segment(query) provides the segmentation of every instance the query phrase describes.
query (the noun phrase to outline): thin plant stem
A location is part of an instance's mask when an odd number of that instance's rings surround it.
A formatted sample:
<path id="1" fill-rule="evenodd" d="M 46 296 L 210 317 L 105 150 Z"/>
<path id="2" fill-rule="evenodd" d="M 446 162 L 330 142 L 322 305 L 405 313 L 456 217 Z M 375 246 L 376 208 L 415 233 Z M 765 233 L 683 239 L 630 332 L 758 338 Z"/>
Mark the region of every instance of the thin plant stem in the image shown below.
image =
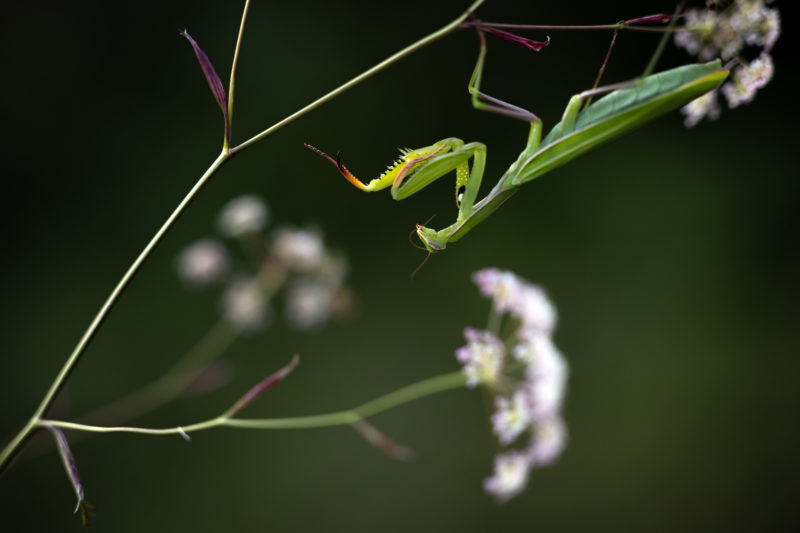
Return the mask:
<path id="1" fill-rule="evenodd" d="M 230 150 L 232 156 L 265 138 L 280 129 L 331 100 L 361 82 L 420 49 L 445 36 L 459 29 L 465 21 L 485 0 L 476 0 L 462 15 L 447 25 L 403 49 L 359 75 L 277 123 Z"/>
<path id="2" fill-rule="evenodd" d="M 598 87 L 609 61 L 617 39 L 619 32 L 618 30 L 614 30 L 612 36 L 611 42 L 606 55 L 602 64 L 599 70 L 594 83 L 592 87 L 592 91 Z M 590 96 L 584 105 L 584 109 L 588 108 L 591 104 L 593 96 Z"/>
<path id="3" fill-rule="evenodd" d="M 509 29 L 543 31 L 594 31 L 623 30 L 662 33 L 672 31 L 666 28 L 647 26 L 630 25 L 623 22 L 614 24 L 594 25 L 537 25 L 506 23 L 498 23 L 481 21 L 479 22 L 467 22 L 463 23 L 463 27 L 485 26 L 500 29 Z"/>
<path id="4" fill-rule="evenodd" d="M 246 0 L 242 16 L 234 53 L 229 81 L 228 100 L 228 113 L 229 121 L 233 122 L 232 119 L 234 104 L 234 98 L 235 80 L 239 59 L 241 47 L 245 26 L 250 4 L 250 0 Z"/>
<path id="5" fill-rule="evenodd" d="M 112 291 L 69 356 L 34 413 L 25 425 L 0 453 L 0 475 L 4 472 L 14 458 L 36 430 L 41 427 L 40 421 L 73 370 L 93 337 L 124 290 L 157 245 L 208 181 L 229 159 L 337 96 L 398 61 L 439 39 L 459 29 L 464 22 L 485 0 L 475 0 L 465 12 L 449 24 L 421 39 L 296 112 L 232 149 L 223 145 L 223 150 L 180 203 L 130 266 Z"/>
<path id="6" fill-rule="evenodd" d="M 688 0 L 681 0 L 676 8 L 673 18 L 666 29 L 667 33 L 662 36 L 656 49 L 641 77 L 649 76 L 654 70 L 664 50 L 677 21 L 679 16 L 683 11 Z"/>
<path id="7" fill-rule="evenodd" d="M 68 430 L 102 433 L 133 433 L 149 435 L 178 435 L 183 436 L 193 432 L 222 427 L 231 427 L 245 429 L 306 429 L 346 425 L 350 425 L 393 408 L 430 395 L 464 387 L 466 383 L 466 376 L 461 372 L 453 372 L 421 381 L 407 386 L 351 409 L 318 415 L 267 419 L 252 419 L 230 418 L 224 414 L 204 421 L 188 425 L 165 428 L 151 428 L 120 426 L 109 427 L 83 424 L 65 421 L 42 419 L 37 422 L 38 426 L 50 426 Z"/>

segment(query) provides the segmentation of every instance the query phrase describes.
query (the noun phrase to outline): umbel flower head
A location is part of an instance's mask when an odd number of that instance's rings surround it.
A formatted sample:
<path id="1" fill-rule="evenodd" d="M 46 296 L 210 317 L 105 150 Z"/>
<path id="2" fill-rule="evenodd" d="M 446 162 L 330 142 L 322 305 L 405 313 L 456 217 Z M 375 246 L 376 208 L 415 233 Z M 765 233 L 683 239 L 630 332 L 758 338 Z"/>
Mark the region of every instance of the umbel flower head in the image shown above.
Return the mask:
<path id="1" fill-rule="evenodd" d="M 350 292 L 345 283 L 348 267 L 346 260 L 326 247 L 320 230 L 282 226 L 265 235 L 265 228 L 269 221 L 269 210 L 263 201 L 255 195 L 245 195 L 233 199 L 222 208 L 218 221 L 218 228 L 222 236 L 237 240 L 241 244 L 247 260 L 234 269 L 232 255 L 221 241 L 214 239 L 202 239 L 186 248 L 177 259 L 178 274 L 187 286 L 199 287 L 217 283 L 224 284 L 220 307 L 222 318 L 236 330 L 243 333 L 256 333 L 269 324 L 273 316 L 272 302 L 284 288 L 283 298 L 287 322 L 296 329 L 311 330 L 320 328 L 334 315 L 345 313 L 351 300 Z"/>
<path id="2" fill-rule="evenodd" d="M 490 418 L 493 431 L 504 450 L 496 456 L 493 475 L 484 481 L 484 489 L 501 504 L 524 490 L 531 468 L 552 464 L 558 457 L 566 444 L 566 429 L 561 414 L 568 372 L 566 361 L 553 343 L 552 336 L 556 323 L 556 310 L 543 290 L 510 272 L 488 267 L 474 273 L 473 278 L 483 296 L 492 299 L 492 312 L 496 318 L 507 317 L 514 327 L 511 334 L 501 341 L 496 332 L 465 328 L 464 335 L 467 344 L 456 351 L 456 358 L 461 364 L 469 387 L 485 386 L 494 396 L 495 411 Z"/>
<path id="3" fill-rule="evenodd" d="M 725 60 L 734 60 L 739 63 L 733 70 L 729 81 L 719 89 L 706 94 L 685 106 L 681 111 L 686 117 L 684 122 L 687 127 L 692 127 L 705 118 L 713 121 L 720 116 L 719 92 L 721 92 L 731 109 L 753 100 L 758 90 L 764 87 L 773 77 L 774 67 L 770 53 L 780 34 L 780 16 L 777 8 L 768 7 L 772 0 L 736 0 L 723 10 L 712 10 L 688 9 L 685 14 L 685 30 L 675 33 L 675 44 L 703 62 L 718 56 Z M 745 56 L 751 57 L 754 50 L 757 56 L 749 61 Z"/>

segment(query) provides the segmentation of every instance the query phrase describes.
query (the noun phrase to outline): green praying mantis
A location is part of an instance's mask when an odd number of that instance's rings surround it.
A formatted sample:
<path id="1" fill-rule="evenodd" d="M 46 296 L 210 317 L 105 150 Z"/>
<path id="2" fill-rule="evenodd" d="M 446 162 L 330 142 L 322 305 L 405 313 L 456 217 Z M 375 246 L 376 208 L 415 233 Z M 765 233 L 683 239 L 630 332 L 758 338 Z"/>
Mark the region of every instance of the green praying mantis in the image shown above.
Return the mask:
<path id="1" fill-rule="evenodd" d="M 530 130 L 525 148 L 484 198 L 476 201 L 483 176 L 486 158 L 486 146 L 478 142 L 465 143 L 459 138 L 448 138 L 418 149 L 401 150 L 401 157 L 380 176 L 366 183 L 355 177 L 342 163 L 338 155 L 334 158 L 309 144 L 304 145 L 332 162 L 349 182 L 363 191 L 377 191 L 389 187 L 393 199 L 400 200 L 409 197 L 433 182 L 455 170 L 457 218 L 453 224 L 438 231 L 420 224 L 416 225 L 416 232 L 426 249 L 432 253 L 444 250 L 448 243 L 457 241 L 490 215 L 524 184 L 619 136 L 684 105 L 719 86 L 730 72 L 717 60 L 702 64 L 690 64 L 627 82 L 585 91 L 571 97 L 562 118 L 542 140 L 542 120 L 529 111 L 482 93 L 480 87 L 487 46 L 483 34 L 479 30 L 481 45 L 478 59 L 468 86 L 473 107 L 529 122 Z M 587 100 L 602 94 L 606 95 L 585 107 Z M 468 162 L 473 159 L 471 170 Z"/>

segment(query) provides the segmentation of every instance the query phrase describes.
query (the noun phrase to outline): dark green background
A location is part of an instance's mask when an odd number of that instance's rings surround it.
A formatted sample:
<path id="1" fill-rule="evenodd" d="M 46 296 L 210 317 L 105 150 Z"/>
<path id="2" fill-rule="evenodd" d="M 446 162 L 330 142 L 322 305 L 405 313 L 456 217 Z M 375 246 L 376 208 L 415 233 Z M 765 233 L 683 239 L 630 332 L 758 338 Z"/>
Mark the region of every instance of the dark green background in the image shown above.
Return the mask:
<path id="1" fill-rule="evenodd" d="M 256 381 L 300 352 L 303 362 L 290 379 L 248 410 L 251 416 L 301 415 L 348 407 L 419 379 L 457 369 L 453 354 L 465 325 L 484 326 L 488 308 L 469 280 L 469 273 L 484 266 L 504 267 L 545 286 L 560 310 L 557 342 L 572 366 L 566 413 L 571 442 L 557 466 L 534 472 L 524 495 L 499 508 L 480 490 L 490 470 L 494 445 L 480 393 L 458 391 L 411 404 L 375 418 L 379 427 L 417 452 L 411 464 L 391 462 L 346 429 L 274 432 L 222 430 L 198 434 L 190 445 L 175 437 L 96 436 L 73 446 L 89 499 L 101 515 L 92 527 L 104 531 L 330 531 L 788 530 L 798 525 L 798 307 L 796 73 L 791 41 L 784 38 L 775 51 L 776 77 L 753 104 L 686 131 L 676 113 L 528 185 L 485 223 L 429 262 L 412 282 L 408 275 L 423 257 L 406 240 L 412 226 L 439 212 L 433 226 L 445 226 L 455 214 L 451 182 L 438 184 L 402 203 L 356 191 L 301 143 L 342 151 L 352 171 L 369 178 L 394 157 L 394 147 L 424 145 L 448 135 L 485 142 L 490 149 L 485 181 L 492 184 L 521 150 L 526 125 L 471 109 L 465 88 L 478 49 L 475 34 L 462 31 L 401 62 L 237 158 L 215 178 L 149 260 L 92 344 L 58 402 L 64 417 L 77 416 L 135 389 L 160 374 L 216 320 L 216 294 L 184 292 L 174 273 L 174 257 L 186 244 L 211 232 L 221 204 L 244 192 L 265 197 L 279 222 L 321 224 L 330 243 L 349 254 L 359 313 L 312 336 L 288 330 L 281 321 L 260 336 L 240 340 L 226 356 L 237 369 L 232 384 L 205 397 L 179 400 L 139 421 L 152 426 L 184 424 L 214 415 Z M 69 352 L 122 272 L 218 152 L 222 123 L 193 55 L 176 30 L 188 27 L 226 80 L 240 13 L 238 3 L 176 2 L 47 2 L 5 6 L 0 36 L 4 74 L 0 97 L 4 128 L 3 155 L 0 398 L 0 441 L 8 438 L 26 421 Z M 235 139 L 243 140 L 458 15 L 468 1 L 439 2 L 253 2 L 236 92 Z M 610 35 L 553 33 L 551 47 L 536 55 L 492 39 L 483 88 L 491 94 L 529 108 L 553 125 L 570 95 L 591 85 Z M 72 492 L 55 453 L 23 458 L 0 480 L 2 531 L 79 530 Z M 673 9 L 673 2 L 520 2 L 489 0 L 479 14 L 486 20 L 547 23 L 598 23 Z M 606 80 L 624 80 L 640 73 L 658 39 L 651 35 L 621 35 Z M 687 61 L 684 53 L 670 48 L 663 67 Z"/>

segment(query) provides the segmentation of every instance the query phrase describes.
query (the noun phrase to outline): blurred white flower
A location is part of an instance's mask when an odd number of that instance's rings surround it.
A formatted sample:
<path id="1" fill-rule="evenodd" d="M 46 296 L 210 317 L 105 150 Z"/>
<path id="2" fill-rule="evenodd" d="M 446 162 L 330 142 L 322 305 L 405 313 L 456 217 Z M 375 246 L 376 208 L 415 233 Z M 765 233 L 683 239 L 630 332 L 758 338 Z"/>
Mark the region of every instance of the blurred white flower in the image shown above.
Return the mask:
<path id="1" fill-rule="evenodd" d="M 324 283 L 310 279 L 301 279 L 292 284 L 288 289 L 286 297 L 286 313 L 288 321 L 296 328 L 305 330 L 314 328 L 324 325 L 331 315 L 333 308 L 335 293 L 333 289 Z"/>
<path id="2" fill-rule="evenodd" d="M 546 419 L 538 421 L 535 427 L 534 434 L 528 449 L 528 457 L 532 466 L 543 466 L 551 464 L 558 458 L 566 445 L 567 439 L 567 433 L 565 424 L 560 416 L 553 416 Z"/>
<path id="3" fill-rule="evenodd" d="M 777 8 L 769 8 L 765 6 L 763 0 L 739 0 L 730 12 L 729 23 L 735 32 L 739 33 L 747 45 L 761 46 L 768 50 L 772 48 L 780 33 L 780 17 Z"/>
<path id="4" fill-rule="evenodd" d="M 270 315 L 270 311 L 267 299 L 257 278 L 241 278 L 232 281 L 225 290 L 222 297 L 222 314 L 229 323 L 237 329 L 243 332 L 254 332 L 263 328 Z"/>
<path id="5" fill-rule="evenodd" d="M 536 421 L 553 416 L 561 410 L 566 390 L 566 382 L 567 374 L 566 370 L 562 370 L 550 375 L 540 376 L 529 374 L 528 378 L 524 383 L 524 387 L 527 389 L 531 404 L 531 419 Z M 562 368 L 566 369 L 566 364 Z"/>
<path id="6" fill-rule="evenodd" d="M 511 272 L 492 268 L 486 268 L 473 273 L 472 278 L 482 295 L 492 299 L 495 310 L 500 313 L 509 312 L 521 321 L 522 335 L 534 334 L 540 332 L 549 333 L 554 329 L 556 320 L 556 311 L 542 289 L 519 278 Z"/>
<path id="7" fill-rule="evenodd" d="M 677 46 L 686 50 L 690 55 L 699 57 L 699 59 L 706 61 L 713 59 L 716 53 L 716 49 L 711 42 L 715 29 L 719 22 L 719 16 L 716 11 L 695 9 L 687 9 L 684 15 L 685 27 L 692 31 L 679 31 L 674 34 L 674 41 Z"/>
<path id="8" fill-rule="evenodd" d="M 512 354 L 514 358 L 524 363 L 530 374 L 543 375 L 553 374 L 563 370 L 566 363 L 549 335 L 541 334 L 535 335 L 527 336 L 512 348 Z"/>
<path id="9" fill-rule="evenodd" d="M 760 46 L 767 50 L 771 50 L 780 34 L 781 24 L 779 13 L 777 9 L 766 9 L 761 13 L 761 17 L 753 26 L 750 31 L 745 35 L 745 39 L 748 45 L 755 46 Z"/>
<path id="10" fill-rule="evenodd" d="M 468 344 L 456 350 L 456 358 L 463 366 L 462 371 L 467 377 L 467 386 L 472 388 L 482 383 L 493 386 L 497 383 L 505 354 L 505 348 L 502 342 L 493 335 L 487 331 L 480 331 L 469 328 L 464 328 L 464 336 Z"/>
<path id="11" fill-rule="evenodd" d="M 685 12 L 685 30 L 675 33 L 675 44 L 701 60 L 706 61 L 718 56 L 725 60 L 736 58 L 741 64 L 733 67 L 730 80 L 720 88 L 731 109 L 753 100 L 757 91 L 768 83 L 772 78 L 774 67 L 769 53 L 780 35 L 781 24 L 779 10 L 767 6 L 764 0 L 738 0 L 728 8 L 720 12 L 707 10 L 690 9 Z M 682 107 L 685 127 L 692 127 L 705 117 L 714 120 L 721 114 L 716 89 Z M 747 47 L 762 47 L 759 57 L 748 64 L 741 57 L 750 53 Z"/>
<path id="12" fill-rule="evenodd" d="M 255 233 L 261 230 L 266 226 L 268 219 L 268 211 L 264 202 L 258 197 L 254 195 L 244 195 L 231 200 L 223 207 L 219 217 L 218 224 L 219 230 L 222 235 L 229 237 L 237 237 L 248 234 Z"/>
<path id="13" fill-rule="evenodd" d="M 222 281 L 227 274 L 229 266 L 228 256 L 225 249 L 219 242 L 208 239 L 196 241 L 181 252 L 177 260 L 177 268 L 179 276 L 185 284 L 192 286 L 202 286 Z"/>
<path id="14" fill-rule="evenodd" d="M 694 126 L 706 117 L 710 120 L 715 120 L 720 117 L 721 110 L 718 100 L 718 90 L 716 89 L 702 96 L 697 98 L 681 108 L 681 113 L 685 115 L 684 124 L 688 129 Z"/>
<path id="15" fill-rule="evenodd" d="M 727 100 L 730 108 L 734 108 L 744 103 L 748 103 L 754 99 L 756 92 L 770 81 L 774 72 L 774 66 L 770 55 L 762 52 L 760 56 L 747 65 L 743 65 L 736 69 L 732 76 L 732 80 L 724 85 L 721 89 Z"/>
<path id="16" fill-rule="evenodd" d="M 526 283 L 519 283 L 520 289 L 511 312 L 522 322 L 521 336 L 525 337 L 538 335 L 542 333 L 549 334 L 554 330 L 557 318 L 555 308 L 540 287 Z"/>
<path id="17" fill-rule="evenodd" d="M 492 495 L 498 503 L 503 503 L 516 495 L 524 489 L 527 483 L 529 468 L 529 460 L 525 453 L 517 452 L 510 452 L 495 457 L 493 476 L 484 480 L 484 488 L 486 492 Z"/>
<path id="18" fill-rule="evenodd" d="M 478 287 L 481 294 L 485 297 L 492 299 L 496 312 L 505 312 L 513 308 L 516 304 L 520 287 L 518 279 L 513 273 L 493 268 L 487 268 L 472 273 L 472 279 Z"/>
<path id="19" fill-rule="evenodd" d="M 511 398 L 499 397 L 495 398 L 496 412 L 490 417 L 494 432 L 497 436 L 500 443 L 504 445 L 508 445 L 512 442 L 521 434 L 530 427 L 532 422 L 531 409 L 531 400 L 526 389 L 520 389 L 515 392 Z"/>
<path id="20" fill-rule="evenodd" d="M 304 272 L 314 270 L 320 267 L 325 257 L 325 250 L 322 238 L 318 231 L 282 227 L 276 230 L 274 235 L 273 252 L 280 261 L 289 267 Z"/>
<path id="21" fill-rule="evenodd" d="M 769 52 L 780 34 L 780 17 L 777 9 L 767 7 L 763 0 L 737 0 L 730 8 L 720 12 L 701 9 L 688 9 L 684 14 L 686 31 L 677 31 L 674 38 L 676 46 L 686 49 L 690 55 L 696 56 L 703 61 L 711 60 L 718 55 L 724 60 L 736 57 L 746 45 L 763 47 Z"/>

